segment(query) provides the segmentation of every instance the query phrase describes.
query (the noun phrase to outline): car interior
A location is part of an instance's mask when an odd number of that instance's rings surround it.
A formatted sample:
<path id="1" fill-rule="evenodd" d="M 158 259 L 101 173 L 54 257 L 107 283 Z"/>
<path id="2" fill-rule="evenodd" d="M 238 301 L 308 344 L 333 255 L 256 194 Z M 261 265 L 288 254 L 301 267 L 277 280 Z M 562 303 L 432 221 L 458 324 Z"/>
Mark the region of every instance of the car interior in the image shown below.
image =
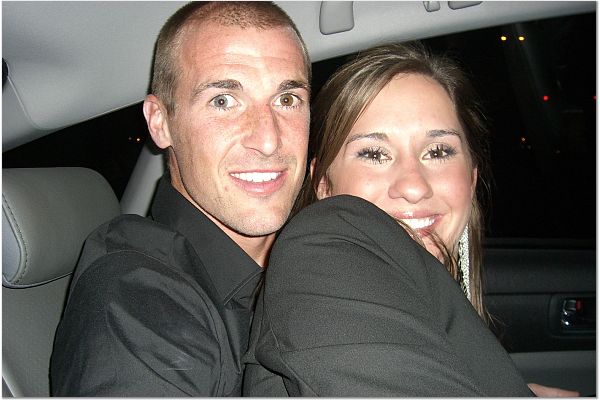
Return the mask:
<path id="1" fill-rule="evenodd" d="M 7 169 L 3 171 L 3 241 L 3 377 L 6 382 L 27 382 L 26 386 L 13 386 L 11 391 L 14 396 L 48 395 L 48 367 L 55 331 L 60 318 L 71 275 L 86 237 L 97 226 L 120 213 L 119 203 L 108 182 L 98 173 L 88 168 L 67 167 L 63 168 L 23 168 Z"/>
<path id="2" fill-rule="evenodd" d="M 154 43 L 162 24 L 185 2 L 81 2 L 3 1 L 2 6 L 2 48 L 3 72 L 2 117 L 2 208 L 2 356 L 3 397 L 46 397 L 51 393 L 48 372 L 54 332 L 59 321 L 71 276 L 88 234 L 100 224 L 123 212 L 146 216 L 159 178 L 164 172 L 164 157 L 147 141 L 136 154 L 121 194 L 116 192 L 109 179 L 88 165 L 41 164 L 16 152 L 68 128 L 133 107 L 141 114 L 139 105 L 149 90 Z M 494 321 L 492 328 L 528 382 L 579 391 L 582 396 L 596 396 L 596 268 L 595 229 L 591 238 L 498 237 L 486 241 L 485 268 L 485 301 Z M 457 35 L 503 26 L 512 27 L 515 38 L 540 24 L 536 22 L 584 15 L 592 19 L 595 33 L 596 1 L 276 1 L 294 20 L 307 45 L 315 73 L 314 92 L 336 64 L 365 48 L 391 41 L 431 40 L 442 47 Z M 542 94 L 555 80 L 538 72 L 545 53 L 523 47 L 514 63 L 530 66 L 499 85 L 527 86 L 534 97 Z M 523 103 L 518 106 L 533 114 L 539 105 Z M 545 132 L 552 133 L 554 117 L 547 115 Z M 595 65 L 593 82 L 589 82 L 590 96 L 595 96 Z M 585 47 L 595 54 L 595 36 Z M 595 221 L 595 197 L 585 201 L 590 203 Z M 562 114 L 579 115 L 573 106 L 568 114 L 563 106 Z M 78 135 L 86 142 L 84 128 Z M 76 151 L 62 145 L 62 152 Z M 591 109 L 595 122 L 595 102 Z"/>

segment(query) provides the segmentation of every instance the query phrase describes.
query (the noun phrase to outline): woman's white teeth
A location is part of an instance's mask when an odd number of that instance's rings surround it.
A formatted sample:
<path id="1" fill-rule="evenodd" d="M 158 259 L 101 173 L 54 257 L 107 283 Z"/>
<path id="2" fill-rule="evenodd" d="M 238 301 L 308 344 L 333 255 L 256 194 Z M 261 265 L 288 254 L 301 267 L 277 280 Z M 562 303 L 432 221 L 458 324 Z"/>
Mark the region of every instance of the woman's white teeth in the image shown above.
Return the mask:
<path id="1" fill-rule="evenodd" d="M 231 175 L 238 179 L 250 182 L 256 183 L 260 183 L 269 181 L 277 179 L 278 173 L 276 172 L 269 172 L 265 173 L 257 172 L 249 172 L 247 173 L 232 173 Z"/>
<path id="2" fill-rule="evenodd" d="M 413 229 L 421 229 L 429 226 L 433 224 L 435 219 L 431 218 L 423 218 L 421 219 L 402 219 L 402 222 L 406 223 L 407 225 Z"/>

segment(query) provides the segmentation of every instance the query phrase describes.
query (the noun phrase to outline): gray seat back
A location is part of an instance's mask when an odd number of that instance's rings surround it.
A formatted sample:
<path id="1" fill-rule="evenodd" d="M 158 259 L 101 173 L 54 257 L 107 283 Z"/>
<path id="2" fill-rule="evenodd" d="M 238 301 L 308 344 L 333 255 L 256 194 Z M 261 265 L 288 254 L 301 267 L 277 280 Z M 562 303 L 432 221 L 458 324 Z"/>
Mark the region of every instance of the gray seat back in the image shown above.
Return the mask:
<path id="1" fill-rule="evenodd" d="M 3 396 L 15 396 L 40 397 L 49 396 L 49 364 L 55 332 L 62 312 L 72 272 L 77 262 L 85 239 L 96 227 L 120 213 L 119 203 L 111 187 L 101 175 L 92 170 L 84 168 L 26 168 L 22 169 L 3 169 L 2 228 L 2 358 Z"/>

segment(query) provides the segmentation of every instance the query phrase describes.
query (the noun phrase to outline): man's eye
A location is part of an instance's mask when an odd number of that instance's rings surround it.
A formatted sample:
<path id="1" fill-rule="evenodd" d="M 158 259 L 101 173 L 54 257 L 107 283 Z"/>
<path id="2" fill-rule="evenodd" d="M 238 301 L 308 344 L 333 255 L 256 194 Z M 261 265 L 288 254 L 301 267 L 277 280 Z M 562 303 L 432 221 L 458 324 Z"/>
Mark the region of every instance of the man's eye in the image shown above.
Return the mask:
<path id="1" fill-rule="evenodd" d="M 236 101 L 231 95 L 225 94 L 221 94 L 211 99 L 210 104 L 215 107 L 218 108 L 225 109 L 230 108 L 236 105 Z"/>
<path id="2" fill-rule="evenodd" d="M 301 99 L 297 96 L 293 94 L 289 93 L 285 93 L 280 96 L 275 100 L 275 105 L 277 106 L 290 107 L 295 107 L 299 105 L 301 101 Z"/>

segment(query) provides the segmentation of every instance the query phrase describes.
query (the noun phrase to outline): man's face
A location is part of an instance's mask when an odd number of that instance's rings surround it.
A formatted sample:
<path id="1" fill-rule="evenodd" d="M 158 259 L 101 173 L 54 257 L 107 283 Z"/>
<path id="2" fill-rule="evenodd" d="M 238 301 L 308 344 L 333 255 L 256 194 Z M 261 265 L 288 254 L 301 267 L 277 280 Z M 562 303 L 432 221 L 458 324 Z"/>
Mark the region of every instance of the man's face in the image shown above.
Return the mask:
<path id="1" fill-rule="evenodd" d="M 261 30 L 222 26 L 209 22 L 193 28 L 188 31 L 182 44 L 180 62 L 182 74 L 179 79 L 175 95 L 176 110 L 168 122 L 172 148 L 181 177 L 183 187 L 178 188 L 183 194 L 231 236 L 241 235 L 254 237 L 268 235 L 278 230 L 287 219 L 304 177 L 309 127 L 309 83 L 299 42 L 291 30 L 282 28 Z"/>

